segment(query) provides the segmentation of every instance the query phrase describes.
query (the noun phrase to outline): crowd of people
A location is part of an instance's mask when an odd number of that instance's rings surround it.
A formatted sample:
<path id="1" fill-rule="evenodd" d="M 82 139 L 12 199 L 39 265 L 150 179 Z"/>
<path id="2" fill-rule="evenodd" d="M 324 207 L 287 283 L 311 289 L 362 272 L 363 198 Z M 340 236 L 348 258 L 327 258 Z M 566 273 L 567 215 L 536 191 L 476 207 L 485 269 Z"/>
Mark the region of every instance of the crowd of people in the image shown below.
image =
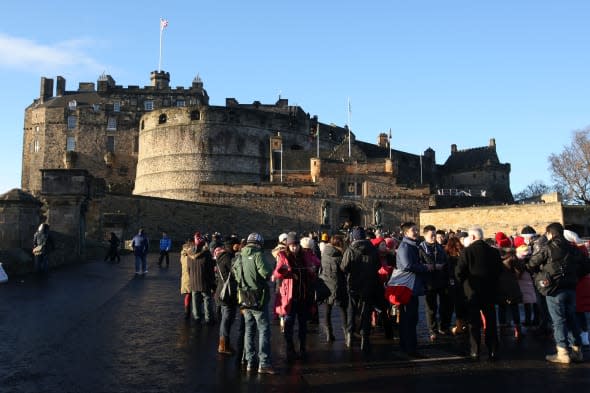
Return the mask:
<path id="1" fill-rule="evenodd" d="M 387 337 L 399 339 L 399 348 L 410 357 L 417 356 L 419 308 L 419 298 L 423 296 L 426 323 L 430 341 L 435 342 L 443 336 L 464 334 L 469 340 L 469 355 L 474 361 L 480 360 L 482 333 L 489 360 L 498 357 L 499 334 L 509 334 L 519 341 L 526 332 L 555 340 L 556 353 L 547 355 L 546 361 L 566 363 L 583 361 L 582 346 L 589 345 L 586 313 L 590 311 L 590 266 L 587 243 L 558 223 L 549 224 L 540 235 L 528 225 L 512 237 L 500 232 L 487 239 L 479 226 L 463 231 L 445 231 L 428 224 L 421 229 L 413 222 L 402 223 L 399 233 L 385 233 L 380 230 L 357 227 L 334 235 L 310 233 L 282 233 L 271 253 L 264 252 L 264 240 L 260 234 L 252 233 L 243 239 L 236 235 L 223 237 L 218 232 L 209 237 L 198 232 L 181 247 L 181 291 L 184 298 L 185 319 L 211 325 L 219 321 L 219 354 L 235 356 L 248 372 L 275 374 L 271 357 L 271 325 L 274 319 L 279 322 L 288 361 L 307 358 L 308 324 L 318 322 L 320 308 L 324 308 L 321 334 L 328 343 L 337 339 L 332 320 L 334 305 L 340 312 L 345 347 L 370 352 L 372 328 L 381 326 Z M 147 272 L 144 256 L 148 249 L 140 232 L 133 241 L 138 275 Z M 160 265 L 170 249 L 170 240 L 165 233 L 160 244 Z M 239 338 L 231 343 L 231 336 Z"/>

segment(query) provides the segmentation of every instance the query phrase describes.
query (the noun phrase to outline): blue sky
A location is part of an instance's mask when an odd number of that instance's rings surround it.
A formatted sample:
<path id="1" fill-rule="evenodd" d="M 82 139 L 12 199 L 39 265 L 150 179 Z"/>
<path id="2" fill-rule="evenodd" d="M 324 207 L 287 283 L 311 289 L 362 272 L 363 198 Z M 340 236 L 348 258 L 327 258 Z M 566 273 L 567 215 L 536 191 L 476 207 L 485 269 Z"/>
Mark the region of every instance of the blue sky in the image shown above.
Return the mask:
<path id="1" fill-rule="evenodd" d="M 512 163 L 511 186 L 516 193 L 537 179 L 550 184 L 547 157 L 570 142 L 572 131 L 590 126 L 590 43 L 590 1 L 460 1 L 456 0 L 300 1 L 145 2 L 104 0 L 98 3 L 54 1 L 32 5 L 27 2 L 3 3 L 3 22 L 0 28 L 1 101 L 0 194 L 20 185 L 24 109 L 39 95 L 40 77 L 65 76 L 68 90 L 76 90 L 79 82 L 95 82 L 101 73 L 111 74 L 119 85 L 149 85 L 149 73 L 158 67 L 159 17 L 167 18 L 170 24 L 164 33 L 162 68 L 171 74 L 171 86 L 189 86 L 197 73 L 202 77 L 212 105 L 224 105 L 226 97 L 235 97 L 240 102 L 274 103 L 280 95 L 326 123 L 346 124 L 348 97 L 351 101 L 352 112 L 351 125 L 358 139 L 375 143 L 378 134 L 392 128 L 392 147 L 418 155 L 430 146 L 436 151 L 438 163 L 444 163 L 454 142 L 461 149 L 488 145 L 489 139 L 495 137 L 500 161 Z"/>

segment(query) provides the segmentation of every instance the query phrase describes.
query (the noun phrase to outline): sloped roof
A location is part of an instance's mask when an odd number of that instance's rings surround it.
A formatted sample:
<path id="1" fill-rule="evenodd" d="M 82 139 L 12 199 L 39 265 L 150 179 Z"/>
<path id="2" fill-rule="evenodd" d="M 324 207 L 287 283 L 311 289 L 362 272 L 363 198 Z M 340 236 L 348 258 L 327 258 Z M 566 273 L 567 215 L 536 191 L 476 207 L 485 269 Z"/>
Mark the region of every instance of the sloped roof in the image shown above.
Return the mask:
<path id="1" fill-rule="evenodd" d="M 458 171 L 478 169 L 486 167 L 496 166 L 501 164 L 497 155 L 495 148 L 488 146 L 462 150 L 452 153 L 443 165 L 444 169 L 447 171 Z"/>

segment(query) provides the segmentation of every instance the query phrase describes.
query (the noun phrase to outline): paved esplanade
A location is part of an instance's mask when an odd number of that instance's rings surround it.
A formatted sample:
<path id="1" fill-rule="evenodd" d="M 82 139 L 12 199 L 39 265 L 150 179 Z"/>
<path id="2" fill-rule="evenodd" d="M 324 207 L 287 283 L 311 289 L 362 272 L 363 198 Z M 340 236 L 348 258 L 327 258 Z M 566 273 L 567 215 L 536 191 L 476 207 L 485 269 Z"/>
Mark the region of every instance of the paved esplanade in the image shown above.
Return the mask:
<path id="1" fill-rule="evenodd" d="M 182 299 L 179 293 L 179 271 L 178 254 L 171 255 L 171 268 L 158 270 L 155 254 L 149 256 L 149 275 L 134 279 L 132 256 L 126 256 L 118 266 L 96 261 L 53 271 L 46 280 L 33 277 L 11 278 L 8 284 L 0 285 L 0 392 L 237 392 L 241 391 L 286 392 L 364 392 L 371 391 L 394 392 L 533 392 L 586 391 L 590 386 L 590 362 L 566 366 L 550 364 L 543 360 L 545 351 L 552 345 L 528 336 L 518 345 L 511 337 L 504 337 L 498 361 L 473 363 L 460 356 L 466 347 L 461 338 L 446 338 L 433 345 L 426 343 L 426 332 L 422 329 L 419 349 L 426 357 L 410 361 L 401 355 L 393 341 L 385 339 L 381 331 L 375 331 L 372 354 L 364 355 L 356 348 L 352 351 L 345 350 L 341 329 L 335 329 L 337 341 L 327 345 L 316 332 L 309 335 L 308 360 L 287 366 L 283 342 L 277 324 L 273 325 L 273 361 L 280 374 L 276 376 L 247 375 L 236 365 L 234 357 L 223 357 L 217 354 L 218 325 L 204 326 L 185 322 L 182 313 Z"/>

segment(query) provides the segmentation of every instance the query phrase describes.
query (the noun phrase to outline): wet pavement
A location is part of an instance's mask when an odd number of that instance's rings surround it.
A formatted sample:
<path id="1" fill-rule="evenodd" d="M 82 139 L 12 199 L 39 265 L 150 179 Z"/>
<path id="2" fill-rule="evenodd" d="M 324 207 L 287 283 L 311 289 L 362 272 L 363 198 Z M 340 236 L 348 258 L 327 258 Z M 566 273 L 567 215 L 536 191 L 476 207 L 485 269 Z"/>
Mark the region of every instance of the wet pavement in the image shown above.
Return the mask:
<path id="1" fill-rule="evenodd" d="M 10 278 L 9 284 L 0 285 L 0 392 L 324 392 L 534 392 L 586 390 L 590 387 L 590 353 L 585 352 L 587 363 L 566 365 L 549 364 L 543 359 L 553 343 L 527 335 L 519 343 L 509 336 L 503 337 L 499 360 L 493 363 L 485 360 L 475 363 L 464 357 L 467 344 L 462 337 L 444 337 L 434 344 L 428 342 L 422 313 L 420 324 L 420 358 L 409 359 L 399 352 L 395 340 L 386 339 L 379 328 L 372 336 L 372 351 L 368 354 L 361 353 L 357 345 L 352 351 L 345 349 L 341 329 L 335 329 L 336 341 L 329 344 L 324 342 L 317 326 L 311 326 L 307 359 L 288 364 L 278 324 L 273 325 L 273 363 L 280 374 L 275 376 L 246 375 L 234 358 L 217 355 L 218 325 L 206 326 L 184 321 L 180 292 L 178 254 L 173 254 L 170 269 L 158 269 L 155 255 L 150 255 L 149 274 L 135 279 L 132 256 L 125 256 L 120 264 L 93 262 L 67 267 L 51 272 L 46 279 L 29 276 Z"/>

